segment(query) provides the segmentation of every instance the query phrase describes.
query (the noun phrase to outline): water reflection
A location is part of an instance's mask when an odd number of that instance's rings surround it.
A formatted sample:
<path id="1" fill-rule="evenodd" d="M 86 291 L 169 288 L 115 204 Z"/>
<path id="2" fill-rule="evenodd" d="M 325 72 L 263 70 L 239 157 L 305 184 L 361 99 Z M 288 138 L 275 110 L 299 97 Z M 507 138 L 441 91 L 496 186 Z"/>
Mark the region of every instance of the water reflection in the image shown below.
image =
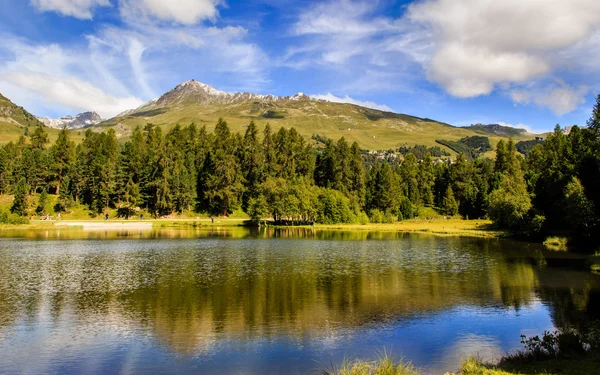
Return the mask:
<path id="1" fill-rule="evenodd" d="M 584 324 L 590 317 L 590 310 L 598 304 L 599 279 L 590 273 L 539 266 L 539 247 L 518 242 L 390 233 L 250 230 L 228 228 L 209 230 L 167 230 L 127 233 L 70 231 L 45 235 L 31 234 L 24 239 L 0 241 L 0 357 L 13 359 L 0 365 L 0 373 L 21 370 L 35 362 L 45 370 L 65 369 L 76 372 L 84 363 L 99 362 L 98 372 L 121 371 L 125 365 L 160 373 L 178 366 L 181 373 L 212 369 L 215 373 L 234 371 L 269 373 L 280 367 L 304 373 L 315 369 L 314 360 L 330 361 L 348 354 L 372 354 L 373 350 L 394 345 L 419 365 L 454 366 L 459 356 L 477 346 L 481 355 L 494 356 L 515 346 L 522 330 L 550 328 L 553 323 L 559 326 Z M 29 353 L 36 348 L 47 354 L 34 360 Z M 110 239 L 114 241 L 90 241 L 86 239 Z"/>

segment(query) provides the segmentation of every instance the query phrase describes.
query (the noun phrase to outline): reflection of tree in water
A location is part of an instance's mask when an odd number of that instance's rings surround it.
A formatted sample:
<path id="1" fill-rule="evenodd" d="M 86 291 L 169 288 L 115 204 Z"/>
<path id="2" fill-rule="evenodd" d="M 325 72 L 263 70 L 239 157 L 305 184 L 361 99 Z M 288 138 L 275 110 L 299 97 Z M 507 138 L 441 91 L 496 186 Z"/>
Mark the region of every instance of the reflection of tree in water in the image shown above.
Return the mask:
<path id="1" fill-rule="evenodd" d="M 129 327 L 144 327 L 175 351 L 188 354 L 210 351 L 220 342 L 231 340 L 246 342 L 257 339 L 271 339 L 284 335 L 300 342 L 325 336 L 334 337 L 348 329 L 398 320 L 409 320 L 424 313 L 437 313 L 461 305 L 523 308 L 536 300 L 535 292 L 551 307 L 557 326 L 587 320 L 599 288 L 596 277 L 586 273 L 535 268 L 535 248 L 518 242 L 400 234 L 396 233 L 336 232 L 314 236 L 310 231 L 303 240 L 183 241 L 137 241 L 80 243 L 65 247 L 57 241 L 54 251 L 42 251 L 38 249 L 0 250 L 0 317 L 3 326 L 8 326 L 23 316 L 34 321 L 45 310 L 56 323 L 64 314 L 74 313 L 73 323 L 112 320 Z M 361 241 L 375 238 L 380 241 Z"/>
<path id="2" fill-rule="evenodd" d="M 580 272 L 575 270 L 551 268 L 540 269 L 535 271 L 538 281 L 537 292 L 542 300 L 547 303 L 550 309 L 553 321 L 556 327 L 563 329 L 568 328 L 573 328 L 581 331 L 586 329 L 590 322 L 600 320 L 600 277 L 590 272 Z"/>

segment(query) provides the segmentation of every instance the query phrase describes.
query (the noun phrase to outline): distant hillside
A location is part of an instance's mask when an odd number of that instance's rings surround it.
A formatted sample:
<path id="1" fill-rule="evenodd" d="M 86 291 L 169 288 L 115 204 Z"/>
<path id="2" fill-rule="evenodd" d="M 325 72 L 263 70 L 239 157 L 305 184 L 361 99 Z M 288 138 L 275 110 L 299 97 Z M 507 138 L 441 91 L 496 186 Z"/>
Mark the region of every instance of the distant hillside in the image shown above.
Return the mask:
<path id="1" fill-rule="evenodd" d="M 350 142 L 357 141 L 362 148 L 374 150 L 396 149 L 404 145 L 425 145 L 429 147 L 437 146 L 436 139 L 458 140 L 480 134 L 472 129 L 456 127 L 436 121 L 403 114 L 399 114 L 361 107 L 353 104 L 335 103 L 311 98 L 301 93 L 291 96 L 280 96 L 245 93 L 229 93 L 217 90 L 208 85 L 192 80 L 179 85 L 159 98 L 151 101 L 136 109 L 128 111 L 92 127 L 97 130 L 114 127 L 119 137 L 127 138 L 135 127 L 151 123 L 162 126 L 166 131 L 176 124 L 186 125 L 192 122 L 199 126 L 205 125 L 209 131 L 213 129 L 218 118 L 222 117 L 228 122 L 232 131 L 243 132 L 248 123 L 253 120 L 261 130 L 268 121 L 275 130 L 281 127 L 289 128 L 293 127 L 309 141 L 316 134 L 325 138 L 338 139 L 343 136 Z M 504 136 L 500 135 L 495 141 Z"/>
<path id="2" fill-rule="evenodd" d="M 0 123 L 10 124 L 19 127 L 23 128 L 33 126 L 42 126 L 45 125 L 41 122 L 34 116 L 21 107 L 15 104 L 7 98 L 0 94 Z"/>
<path id="3" fill-rule="evenodd" d="M 59 132 L 57 129 L 48 128 L 40 121 L 36 117 L 1 94 L 0 95 L 0 144 L 17 141 L 20 137 L 26 133 L 26 130 L 32 131 L 35 126 L 42 126 L 46 127 L 49 135 L 50 142 L 54 142 Z M 72 139 L 77 141 L 82 138 L 80 133 L 74 133 L 72 135 Z"/>
<path id="4" fill-rule="evenodd" d="M 39 118 L 39 120 L 49 127 L 60 129 L 65 126 L 69 129 L 77 129 L 97 124 L 101 122 L 102 118 L 95 112 L 85 112 L 79 114 L 75 116 L 65 116 L 57 119 Z"/>
<path id="5" fill-rule="evenodd" d="M 0 143 L 4 143 L 16 140 L 25 133 L 25 129 L 29 127 L 44 126 L 36 117 L 21 107 L 17 105 L 1 94 L 0 95 Z"/>
<path id="6" fill-rule="evenodd" d="M 517 128 L 495 124 L 490 124 L 486 125 L 482 124 L 477 124 L 469 126 L 463 128 L 474 131 L 479 134 L 486 135 L 494 135 L 502 137 L 519 137 L 527 135 L 528 133 L 526 129 Z"/>

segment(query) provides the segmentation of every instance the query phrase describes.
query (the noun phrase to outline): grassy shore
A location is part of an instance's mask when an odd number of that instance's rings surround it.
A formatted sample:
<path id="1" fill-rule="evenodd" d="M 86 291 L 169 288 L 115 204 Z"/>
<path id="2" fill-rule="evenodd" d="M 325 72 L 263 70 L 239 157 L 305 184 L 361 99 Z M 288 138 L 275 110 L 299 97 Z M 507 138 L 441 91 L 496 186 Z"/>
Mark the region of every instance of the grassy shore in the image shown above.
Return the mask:
<path id="1" fill-rule="evenodd" d="M 383 232 L 424 233 L 444 236 L 456 236 L 494 238 L 505 236 L 504 232 L 493 230 L 490 221 L 484 220 L 462 220 L 458 219 L 420 220 L 415 219 L 389 224 L 347 224 L 325 225 L 319 224 L 304 227 L 319 231 L 360 231 Z M 103 220 L 68 220 L 54 221 L 32 220 L 27 224 L 18 225 L 10 224 L 0 224 L 0 230 L 22 229 L 39 230 L 45 230 L 60 226 L 61 228 L 68 227 L 74 228 L 78 227 L 83 228 L 87 226 L 101 229 L 105 227 L 111 229 L 117 229 L 121 223 L 125 226 L 133 226 L 138 223 L 146 228 L 150 222 L 153 229 L 170 228 L 225 227 L 237 227 L 246 225 L 248 220 L 241 218 L 215 218 L 213 222 L 210 218 L 200 218 L 196 219 L 183 218 L 179 219 L 122 220 L 118 219 Z M 267 226 L 278 228 L 288 228 L 284 226 L 280 227 L 271 225 Z"/>
<path id="2" fill-rule="evenodd" d="M 464 361 L 459 373 L 463 375 L 518 375 L 541 374 L 572 375 L 581 375 L 596 374 L 600 373 L 600 355 L 595 353 L 580 357 L 540 360 L 502 361 L 498 364 L 486 364 L 476 359 L 469 359 Z"/>
<path id="3" fill-rule="evenodd" d="M 464 360 L 458 372 L 447 372 L 446 375 L 586 375 L 597 374 L 600 364 L 600 357 L 596 354 L 568 359 L 553 359 L 534 361 L 514 361 L 509 363 L 491 364 L 486 364 L 475 358 Z M 344 361 L 338 369 L 322 371 L 327 375 L 419 375 L 421 372 L 411 364 L 403 361 L 396 362 L 387 355 L 378 360 L 372 361 L 355 360 L 351 361 Z"/>
<path id="4" fill-rule="evenodd" d="M 415 219 L 389 224 L 367 224 L 363 225 L 357 224 L 343 224 L 329 225 L 317 224 L 314 228 L 326 230 L 379 231 L 383 232 L 387 231 L 417 233 L 424 233 L 440 235 L 461 236 L 493 238 L 502 237 L 507 233 L 492 229 L 492 222 L 488 220 L 476 220 L 446 219 L 423 220 Z"/>

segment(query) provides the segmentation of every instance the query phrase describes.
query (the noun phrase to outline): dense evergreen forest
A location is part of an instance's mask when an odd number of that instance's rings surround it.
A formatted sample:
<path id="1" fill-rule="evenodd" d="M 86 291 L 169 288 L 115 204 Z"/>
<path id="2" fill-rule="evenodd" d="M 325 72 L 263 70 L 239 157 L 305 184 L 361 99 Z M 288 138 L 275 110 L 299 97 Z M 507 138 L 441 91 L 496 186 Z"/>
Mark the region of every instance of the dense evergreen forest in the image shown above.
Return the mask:
<path id="1" fill-rule="evenodd" d="M 599 242 L 600 204 L 600 95 L 586 128 L 574 127 L 568 136 L 559 127 L 542 143 L 533 145 L 525 158 L 518 153 L 512 140 L 497 143 L 495 160 L 480 157 L 473 160 L 461 152 L 452 161 L 435 158 L 428 152 L 380 159 L 361 152 L 358 143 L 348 144 L 343 137 L 337 141 L 325 140 L 321 150 L 315 150 L 293 129 L 280 128 L 276 133 L 267 125 L 261 135 L 253 122 L 249 124 L 244 135 L 231 132 L 226 122 L 219 119 L 213 134 L 194 125 L 176 126 L 165 135 L 159 126 L 149 125 L 135 130 L 127 142 L 120 145 L 113 129 L 100 133 L 87 130 L 83 142 L 77 145 L 69 139 L 68 130 L 62 130 L 54 145 L 50 145 L 45 129 L 39 126 L 15 143 L 10 143 L 0 148 L 0 194 L 14 194 L 13 214 L 27 215 L 27 198 L 34 193 L 42 193 L 39 199 L 47 199 L 47 193 L 59 196 L 56 212 L 64 211 L 76 204 L 85 204 L 99 214 L 110 207 L 117 208 L 120 216 L 128 217 L 140 208 L 159 218 L 177 212 L 195 211 L 215 215 L 227 215 L 240 208 L 254 220 L 271 217 L 276 221 L 290 223 L 350 223 L 389 222 L 413 218 L 419 207 L 432 207 L 447 216 L 459 215 L 468 219 L 490 217 L 497 226 L 523 236 L 536 237 L 558 232 L 586 244 Z"/>

